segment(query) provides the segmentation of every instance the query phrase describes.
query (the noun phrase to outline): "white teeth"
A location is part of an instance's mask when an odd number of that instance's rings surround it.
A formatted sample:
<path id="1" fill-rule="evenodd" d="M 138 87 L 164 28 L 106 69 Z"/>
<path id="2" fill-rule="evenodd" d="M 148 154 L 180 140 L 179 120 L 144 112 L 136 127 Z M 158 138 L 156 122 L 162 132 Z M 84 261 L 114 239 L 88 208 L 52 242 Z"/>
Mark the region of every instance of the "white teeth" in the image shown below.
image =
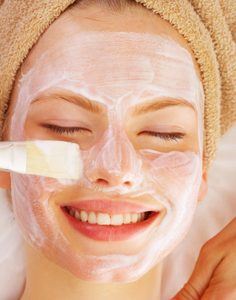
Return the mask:
<path id="1" fill-rule="evenodd" d="M 97 216 L 97 224 L 102 225 L 109 225 L 111 224 L 111 220 L 110 215 L 103 213 L 98 213 Z"/>
<path id="2" fill-rule="evenodd" d="M 112 215 L 111 218 L 111 225 L 119 225 L 123 224 L 123 215 L 121 214 L 115 214 L 117 215 Z"/>
<path id="3" fill-rule="evenodd" d="M 88 220 L 88 216 L 87 212 L 83 211 L 80 212 L 80 217 L 82 222 L 86 222 Z"/>
<path id="4" fill-rule="evenodd" d="M 125 224 L 130 224 L 131 222 L 131 215 L 129 214 L 125 214 L 123 218 L 124 225 Z"/>
<path id="5" fill-rule="evenodd" d="M 75 215 L 74 215 L 76 219 L 80 220 L 80 213 L 77 211 L 75 211 Z"/>
<path id="6" fill-rule="evenodd" d="M 69 214 L 79 220 L 83 222 L 87 222 L 91 224 L 106 225 L 110 225 L 119 226 L 117 225 L 136 223 L 143 221 L 145 218 L 145 213 L 133 213 L 117 214 L 111 215 L 104 213 L 99 212 L 99 213 L 92 212 L 80 211 L 70 208 L 69 210 Z"/>
<path id="7" fill-rule="evenodd" d="M 88 216 L 88 223 L 92 224 L 96 224 L 97 222 L 97 220 L 95 212 L 90 212 Z"/>
<path id="8" fill-rule="evenodd" d="M 131 214 L 131 219 L 132 223 L 137 223 L 138 219 L 138 214 Z"/>

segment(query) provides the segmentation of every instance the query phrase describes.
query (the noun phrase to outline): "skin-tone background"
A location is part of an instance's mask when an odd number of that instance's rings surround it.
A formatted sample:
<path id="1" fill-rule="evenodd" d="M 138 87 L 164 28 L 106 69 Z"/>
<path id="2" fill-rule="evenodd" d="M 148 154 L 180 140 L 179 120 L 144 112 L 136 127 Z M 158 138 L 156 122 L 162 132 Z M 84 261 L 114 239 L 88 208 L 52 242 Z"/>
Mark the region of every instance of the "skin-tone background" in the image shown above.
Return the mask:
<path id="1" fill-rule="evenodd" d="M 159 285 L 161 277 L 161 266 L 159 265 L 154 268 L 138 281 L 130 284 L 105 284 L 101 285 L 93 284 L 91 289 L 91 283 L 81 281 L 52 263 L 39 253 L 27 245 L 27 255 L 28 259 L 27 274 L 28 281 L 25 292 L 22 299 L 50 299 L 54 298 L 59 299 L 77 299 L 79 294 L 81 299 L 111 299 L 143 299 L 158 299 L 159 291 Z M 58 38 L 62 39 L 63 35 L 67 35 L 69 29 L 73 30 L 75 24 L 78 24 L 77 31 L 100 31 L 104 30 L 109 31 L 146 32 L 154 34 L 164 34 L 169 36 L 190 52 L 185 40 L 166 22 L 151 13 L 145 9 L 141 8 L 132 8 L 132 11 L 128 9 L 120 14 L 112 14 L 103 7 L 95 6 L 81 10 L 75 10 L 69 13 L 67 12 L 56 21 L 49 29 L 40 42 L 33 50 L 21 68 L 25 72 L 31 68 L 39 54 L 45 51 Z M 204 172 L 201 189 L 199 195 L 199 200 L 202 199 L 206 191 L 206 175 Z M 5 186 L 9 185 L 8 175 L 2 181 Z M 15 105 L 13 101 L 11 111 Z M 197 66 L 195 71 L 199 72 Z M 58 290 L 58 286 L 63 287 Z"/>

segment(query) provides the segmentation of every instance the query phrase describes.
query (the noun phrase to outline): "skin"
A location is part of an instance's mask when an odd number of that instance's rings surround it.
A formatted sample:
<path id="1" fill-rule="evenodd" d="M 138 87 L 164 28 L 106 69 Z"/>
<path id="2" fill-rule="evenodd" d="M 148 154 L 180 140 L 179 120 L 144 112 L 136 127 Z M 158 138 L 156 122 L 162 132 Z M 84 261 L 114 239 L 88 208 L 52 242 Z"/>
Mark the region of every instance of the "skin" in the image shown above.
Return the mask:
<path id="1" fill-rule="evenodd" d="M 202 248 L 194 270 L 189 280 L 173 299 L 174 300 L 212 300 L 217 299 L 234 300 L 236 296 L 235 277 L 236 279 L 236 255 L 234 250 L 236 246 L 236 218 L 234 218 L 223 230 L 207 242 Z"/>
<path id="2" fill-rule="evenodd" d="M 158 265 L 148 272 L 141 278 L 133 283 L 127 284 L 104 284 L 100 285 L 79 280 L 66 271 L 54 264 L 30 246 L 26 244 L 27 258 L 27 281 L 25 290 L 22 297 L 23 300 L 32 299 L 51 299 L 52 297 L 58 299 L 75 299 L 80 295 L 82 300 L 95 298 L 98 299 L 158 299 L 160 286 L 161 274 L 161 265 Z M 163 34 L 168 35 L 191 53 L 185 40 L 166 22 L 146 10 L 139 8 L 124 11 L 122 14 L 111 14 L 106 8 L 95 5 L 82 10 L 67 12 L 56 21 L 49 29 L 38 44 L 34 48 L 23 64 L 21 70 L 24 74 L 33 66 L 38 56 L 53 45 L 55 39 L 62 38 L 67 35 L 68 30 L 74 30 L 77 23 L 76 30 L 81 31 L 109 31 L 146 32 L 154 34 Z M 36 138 L 40 137 L 36 133 L 37 128 L 32 117 L 27 123 L 28 135 L 32 138 Z M 203 197 L 206 191 L 206 175 L 204 171 L 202 174 L 202 184 L 199 193 L 199 201 Z M 10 110 L 10 114 L 14 111 L 14 107 L 17 97 L 17 89 L 14 89 Z M 196 132 L 192 131 L 192 139 L 190 139 L 185 146 L 187 150 L 195 139 L 196 141 Z M 5 186 L 9 185 L 10 181 L 6 175 L 2 182 Z M 15 87 L 17 85 L 20 75 L 17 76 Z M 196 72 L 199 73 L 196 63 L 195 64 Z M 44 134 L 43 138 L 49 137 Z M 63 284 L 66 282 L 70 283 L 67 285 Z M 59 284 L 62 288 L 58 289 Z"/>

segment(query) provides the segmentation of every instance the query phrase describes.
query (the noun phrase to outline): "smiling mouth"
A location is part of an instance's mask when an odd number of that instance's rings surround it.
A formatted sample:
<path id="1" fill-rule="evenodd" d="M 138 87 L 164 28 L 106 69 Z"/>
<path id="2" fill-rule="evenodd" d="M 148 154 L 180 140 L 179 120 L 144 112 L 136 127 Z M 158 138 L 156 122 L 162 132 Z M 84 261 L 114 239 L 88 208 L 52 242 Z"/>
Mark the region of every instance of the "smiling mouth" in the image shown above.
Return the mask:
<path id="1" fill-rule="evenodd" d="M 69 225 L 78 233 L 90 239 L 101 241 L 122 241 L 130 239 L 144 233 L 148 230 L 152 228 L 154 224 L 160 223 L 162 219 L 162 215 L 163 208 L 159 205 L 152 205 L 120 200 L 116 201 L 108 199 L 78 199 L 62 206 L 61 205 L 61 210 Z"/>
<path id="2" fill-rule="evenodd" d="M 80 210 L 76 208 L 69 206 L 61 207 L 62 211 L 68 222 L 75 231 L 92 240 L 107 242 L 112 241 L 125 241 L 144 233 L 151 228 L 153 223 L 158 219 L 157 223 L 161 221 L 160 211 L 148 211 L 137 213 L 128 213 L 128 212 L 116 214 L 110 212 L 109 214 L 101 211 Z"/>
<path id="3" fill-rule="evenodd" d="M 64 206 L 63 209 L 68 215 L 72 217 L 76 220 L 83 223 L 87 223 L 92 225 L 117 226 L 133 224 L 141 223 L 144 222 L 155 215 L 159 214 L 158 213 L 157 211 L 149 211 L 138 213 L 129 213 L 109 214 L 105 212 L 99 212 L 91 211 L 79 210 L 75 208 L 68 206 Z"/>

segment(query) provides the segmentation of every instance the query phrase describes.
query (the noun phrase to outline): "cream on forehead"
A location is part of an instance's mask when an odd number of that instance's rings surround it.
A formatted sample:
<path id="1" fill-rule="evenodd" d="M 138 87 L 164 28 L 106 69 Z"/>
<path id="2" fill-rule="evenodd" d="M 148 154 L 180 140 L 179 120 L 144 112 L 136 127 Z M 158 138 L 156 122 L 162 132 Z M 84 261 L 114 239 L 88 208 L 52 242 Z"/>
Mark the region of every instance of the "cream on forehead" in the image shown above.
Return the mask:
<path id="1" fill-rule="evenodd" d="M 190 53 L 176 42 L 165 36 L 146 34 L 115 32 L 87 32 L 68 37 L 68 43 L 64 39 L 63 44 L 59 41 L 49 50 L 41 55 L 28 73 L 22 76 L 21 82 L 21 86 L 27 86 L 27 90 L 24 90 L 24 95 L 29 101 L 45 90 L 54 87 L 69 89 L 81 94 L 94 100 L 113 105 L 124 99 L 126 103 L 133 104 L 160 96 L 165 97 L 181 98 L 186 100 L 199 106 L 198 92 L 201 85 L 194 68 L 194 64 Z M 55 63 L 51 63 L 50 57 L 53 57 Z"/>

